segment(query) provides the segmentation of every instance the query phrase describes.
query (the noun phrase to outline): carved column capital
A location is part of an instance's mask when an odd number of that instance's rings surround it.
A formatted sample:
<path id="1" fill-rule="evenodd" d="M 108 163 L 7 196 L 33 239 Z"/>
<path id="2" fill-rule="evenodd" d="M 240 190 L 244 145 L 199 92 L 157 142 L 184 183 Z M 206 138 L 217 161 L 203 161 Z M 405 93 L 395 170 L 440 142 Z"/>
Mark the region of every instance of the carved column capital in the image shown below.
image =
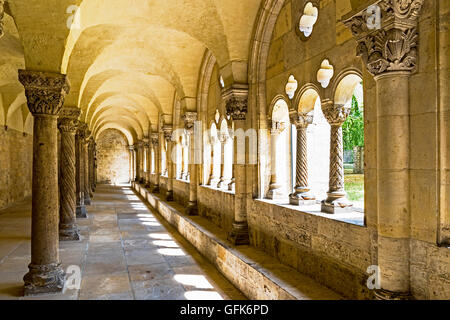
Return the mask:
<path id="1" fill-rule="evenodd" d="M 290 113 L 290 120 L 292 124 L 296 126 L 297 129 L 304 129 L 308 127 L 313 121 L 313 115 L 304 113 L 300 113 L 300 112 L 295 111 Z"/>
<path id="2" fill-rule="evenodd" d="M 322 104 L 322 110 L 324 115 L 328 122 L 331 126 L 337 126 L 341 127 L 347 119 L 352 109 L 348 106 L 334 104 L 334 102 L 332 101 L 324 101 Z"/>
<path id="3" fill-rule="evenodd" d="M 168 142 L 170 142 L 172 138 L 173 129 L 172 126 L 168 125 L 164 125 L 162 129 L 164 134 L 164 139 Z"/>
<path id="4" fill-rule="evenodd" d="M 286 128 L 286 123 L 277 121 L 271 121 L 271 134 L 274 135 L 278 135 L 283 132 Z"/>
<path id="5" fill-rule="evenodd" d="M 369 19 L 374 13 L 368 11 L 372 6 L 348 18 L 344 23 L 351 31 L 357 42 L 357 55 L 362 58 L 369 72 L 373 75 L 378 75 L 385 72 L 400 71 L 407 71 L 414 72 L 416 68 L 418 51 L 417 46 L 418 34 L 417 27 L 418 19 L 424 0 L 381 0 L 374 5 L 380 7 L 381 19 L 379 27 L 369 25 Z"/>
<path id="6" fill-rule="evenodd" d="M 74 107 L 65 107 L 61 109 L 61 110 L 58 121 L 58 127 L 61 132 L 73 133 L 74 135 L 77 131 L 78 127 L 78 117 L 80 116 L 81 112 L 82 111 L 78 108 Z"/>
<path id="7" fill-rule="evenodd" d="M 154 147 L 158 147 L 159 143 L 159 134 L 157 133 L 153 133 L 151 136 L 151 142 Z"/>
<path id="8" fill-rule="evenodd" d="M 196 122 L 197 120 L 197 113 L 195 112 L 185 112 L 185 113 L 182 117 L 183 120 L 185 124 L 185 128 L 190 134 L 192 130 L 193 132 L 195 120 Z"/>
<path id="9" fill-rule="evenodd" d="M 246 117 L 248 109 L 248 88 L 242 88 L 232 87 L 223 93 L 222 98 L 224 99 L 226 106 L 226 114 L 231 117 L 235 121 L 242 121 L 246 120 Z"/>
<path id="10" fill-rule="evenodd" d="M 4 0 L 0 0 L 0 37 L 1 39 L 4 34 L 4 25 L 3 21 L 4 15 Z"/>
<path id="11" fill-rule="evenodd" d="M 30 71 L 28 70 L 19 70 L 19 80 L 25 88 L 25 92 L 27 99 L 27 104 L 29 109 L 33 116 L 40 115 L 58 115 L 64 102 L 65 97 L 68 93 L 70 88 L 66 75 L 54 73 Z"/>

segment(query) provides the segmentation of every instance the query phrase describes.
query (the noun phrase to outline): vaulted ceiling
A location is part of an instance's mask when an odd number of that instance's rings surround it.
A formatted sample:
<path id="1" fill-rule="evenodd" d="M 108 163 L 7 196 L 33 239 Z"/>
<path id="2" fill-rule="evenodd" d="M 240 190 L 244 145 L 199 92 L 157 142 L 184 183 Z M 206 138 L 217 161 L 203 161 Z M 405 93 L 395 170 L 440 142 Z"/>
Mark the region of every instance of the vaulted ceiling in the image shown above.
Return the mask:
<path id="1" fill-rule="evenodd" d="M 0 39 L 0 48 L 8 48 L 7 56 L 0 57 L 0 92 L 7 91 L 23 97 L 23 89 L 17 81 L 17 69 L 25 66 L 30 70 L 66 73 L 72 86 L 64 105 L 82 108 L 82 120 L 89 124 L 91 131 L 98 133 L 107 128 L 117 128 L 134 140 L 147 136 L 149 130 L 157 130 L 160 116 L 172 114 L 175 96 L 180 101 L 182 110 L 195 111 L 198 79 L 203 56 L 208 49 L 215 57 L 226 84 L 247 81 L 247 64 L 254 22 L 262 0 L 54 0 L 9 0 L 5 6 L 6 18 L 6 35 Z"/>

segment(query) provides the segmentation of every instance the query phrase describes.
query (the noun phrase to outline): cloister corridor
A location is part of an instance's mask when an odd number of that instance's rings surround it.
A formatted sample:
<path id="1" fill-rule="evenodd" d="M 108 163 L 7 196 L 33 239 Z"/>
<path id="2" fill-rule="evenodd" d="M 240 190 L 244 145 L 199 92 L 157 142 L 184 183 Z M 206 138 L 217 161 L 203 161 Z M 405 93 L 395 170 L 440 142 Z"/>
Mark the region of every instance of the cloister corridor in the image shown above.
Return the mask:
<path id="1" fill-rule="evenodd" d="M 28 200 L 0 212 L 0 300 L 12 299 L 115 300 L 123 299 L 130 300 L 178 300 L 182 299 L 199 300 L 246 299 L 243 295 L 232 285 L 185 240 L 142 202 L 128 186 L 114 186 L 100 185 L 90 208 L 88 219 L 78 221 L 82 237 L 81 242 L 60 242 L 60 257 L 65 271 L 70 265 L 80 266 L 82 274 L 81 289 L 66 289 L 65 293 L 38 297 L 23 297 L 23 277 L 30 259 L 31 204 Z"/>

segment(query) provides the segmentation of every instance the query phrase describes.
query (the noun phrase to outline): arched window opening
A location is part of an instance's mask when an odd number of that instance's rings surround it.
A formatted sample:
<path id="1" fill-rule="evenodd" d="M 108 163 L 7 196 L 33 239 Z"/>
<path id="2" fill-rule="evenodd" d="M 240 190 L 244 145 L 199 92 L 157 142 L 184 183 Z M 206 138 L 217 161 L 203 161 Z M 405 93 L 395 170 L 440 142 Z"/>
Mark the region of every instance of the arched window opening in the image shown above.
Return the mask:
<path id="1" fill-rule="evenodd" d="M 270 143 L 271 145 L 271 181 L 267 197 L 270 199 L 286 199 L 291 189 L 290 164 L 291 161 L 290 152 L 291 139 L 290 130 L 289 109 L 287 104 L 284 100 L 280 99 L 274 105 L 271 117 Z"/>
<path id="2" fill-rule="evenodd" d="M 360 76 L 356 74 L 350 74 L 341 79 L 335 90 L 334 101 L 329 101 L 324 109 L 324 113 L 331 126 L 330 153 L 330 181 L 328 195 L 327 199 L 322 202 L 322 211 L 329 213 L 337 213 L 341 211 L 348 211 L 347 209 L 353 207 L 353 210 L 363 212 L 364 208 L 364 170 L 363 166 L 364 150 L 364 137 L 363 92 L 362 80 Z"/>
<path id="3" fill-rule="evenodd" d="M 329 164 L 330 126 L 324 116 L 321 109 L 321 99 L 315 89 L 307 89 L 301 96 L 298 106 L 298 112 L 295 118 L 292 141 L 296 141 L 293 145 L 293 180 L 294 192 L 290 197 L 290 203 L 294 205 L 309 205 L 316 204 L 318 200 L 325 199 L 327 195 L 329 180 L 329 173 L 328 175 Z"/>

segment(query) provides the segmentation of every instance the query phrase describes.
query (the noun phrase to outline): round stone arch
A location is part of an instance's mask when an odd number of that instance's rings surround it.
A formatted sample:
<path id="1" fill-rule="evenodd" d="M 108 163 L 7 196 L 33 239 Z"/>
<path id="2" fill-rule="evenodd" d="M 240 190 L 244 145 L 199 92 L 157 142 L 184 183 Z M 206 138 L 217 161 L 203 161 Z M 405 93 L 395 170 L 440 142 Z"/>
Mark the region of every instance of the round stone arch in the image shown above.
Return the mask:
<path id="1" fill-rule="evenodd" d="M 342 100 L 348 100 L 348 92 L 354 93 L 353 92 L 355 88 L 358 83 L 356 82 L 359 77 L 359 82 L 363 82 L 363 74 L 359 69 L 351 67 L 343 70 L 335 77 L 330 88 L 329 97 L 333 100 L 335 104 L 345 104 Z M 353 89 L 350 88 L 353 86 Z"/>

